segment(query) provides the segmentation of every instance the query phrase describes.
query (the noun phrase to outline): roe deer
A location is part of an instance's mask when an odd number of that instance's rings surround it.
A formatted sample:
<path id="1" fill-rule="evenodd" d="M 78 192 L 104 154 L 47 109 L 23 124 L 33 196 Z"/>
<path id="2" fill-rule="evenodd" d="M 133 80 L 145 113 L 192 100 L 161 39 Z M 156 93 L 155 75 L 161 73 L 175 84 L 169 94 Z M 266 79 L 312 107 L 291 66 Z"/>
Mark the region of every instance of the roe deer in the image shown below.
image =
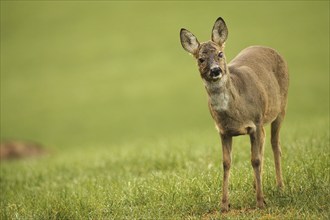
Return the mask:
<path id="1" fill-rule="evenodd" d="M 271 143 L 274 156 L 276 175 L 276 180 L 278 187 L 283 188 L 283 183 L 281 169 L 281 150 L 279 136 L 280 127 L 285 115 L 287 102 L 289 79 L 287 66 L 282 56 L 277 53 L 274 49 L 260 46 L 252 46 L 247 48 L 242 51 L 227 65 L 224 51 L 224 47 L 228 34 L 228 29 L 223 19 L 220 16 L 216 21 L 212 30 L 211 41 L 200 43 L 194 35 L 187 30 L 182 28 L 180 32 L 180 36 L 182 47 L 196 58 L 201 76 L 208 94 L 208 104 L 210 112 L 214 120 L 221 139 L 223 155 L 223 170 L 224 168 L 222 191 L 222 200 L 221 211 L 228 211 L 230 206 L 229 201 L 229 193 L 228 188 L 231 163 L 232 137 L 240 135 L 249 135 L 251 144 L 251 162 L 254 172 L 254 183 L 256 191 L 257 208 L 263 208 L 265 204 L 262 188 L 262 176 L 263 158 L 265 134 L 264 125 L 271 122 Z"/>

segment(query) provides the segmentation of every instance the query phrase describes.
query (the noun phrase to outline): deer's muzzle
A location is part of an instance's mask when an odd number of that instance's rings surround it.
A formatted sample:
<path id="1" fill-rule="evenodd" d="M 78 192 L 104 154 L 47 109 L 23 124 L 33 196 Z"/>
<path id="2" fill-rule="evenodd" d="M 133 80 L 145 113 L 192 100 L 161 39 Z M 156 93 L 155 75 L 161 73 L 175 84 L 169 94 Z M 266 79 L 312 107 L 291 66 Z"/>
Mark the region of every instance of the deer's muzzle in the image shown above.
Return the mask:
<path id="1" fill-rule="evenodd" d="M 220 67 L 215 67 L 211 69 L 210 72 L 210 77 L 215 79 L 217 78 L 221 78 L 222 74 L 222 71 Z"/>

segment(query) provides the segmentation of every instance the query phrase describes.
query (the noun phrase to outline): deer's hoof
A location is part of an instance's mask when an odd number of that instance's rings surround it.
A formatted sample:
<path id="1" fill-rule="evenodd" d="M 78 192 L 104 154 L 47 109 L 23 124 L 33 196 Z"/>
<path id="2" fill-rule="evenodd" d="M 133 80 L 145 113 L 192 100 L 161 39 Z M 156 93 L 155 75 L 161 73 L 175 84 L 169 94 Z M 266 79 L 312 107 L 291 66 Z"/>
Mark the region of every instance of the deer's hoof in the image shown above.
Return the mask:
<path id="1" fill-rule="evenodd" d="M 280 190 L 284 190 L 284 186 L 283 182 L 279 182 L 278 184 L 277 182 L 277 186 Z"/>
<path id="2" fill-rule="evenodd" d="M 221 212 L 224 212 L 222 213 L 227 212 L 228 212 L 230 208 L 230 203 L 228 202 L 224 203 L 222 203 L 221 208 Z"/>
<path id="3" fill-rule="evenodd" d="M 266 204 L 265 200 L 264 199 L 260 199 L 262 200 L 257 201 L 257 206 L 256 204 L 257 208 L 261 209 L 265 208 Z"/>

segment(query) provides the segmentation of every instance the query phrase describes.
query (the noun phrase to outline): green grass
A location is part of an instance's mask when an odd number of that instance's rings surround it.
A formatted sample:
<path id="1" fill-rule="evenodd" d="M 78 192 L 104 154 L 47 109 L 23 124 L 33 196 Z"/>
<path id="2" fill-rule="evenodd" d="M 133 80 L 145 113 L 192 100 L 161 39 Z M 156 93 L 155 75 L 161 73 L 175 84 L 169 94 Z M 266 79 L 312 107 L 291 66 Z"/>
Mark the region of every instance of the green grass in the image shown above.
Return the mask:
<path id="1" fill-rule="evenodd" d="M 221 153 L 214 134 L 202 133 L 198 137 L 194 134 L 164 140 L 130 143 L 119 146 L 95 146 L 80 151 L 74 150 L 69 150 L 50 157 L 37 160 L 24 161 L 2 164 L 1 173 L 2 205 L 2 217 L 7 218 L 39 218 L 78 219 L 82 218 L 145 219 L 220 217 L 219 209 L 220 205 L 222 171 L 220 163 Z M 295 219 L 299 218 L 316 219 L 327 219 L 329 215 L 329 174 L 330 170 L 328 144 L 329 135 L 325 134 L 296 139 L 289 137 L 296 134 L 283 135 L 283 139 L 287 141 L 283 150 L 283 169 L 286 188 L 282 193 L 275 186 L 275 177 L 270 145 L 266 145 L 264 188 L 267 204 L 266 210 L 255 210 L 255 198 L 252 186 L 253 175 L 249 160 L 249 147 L 246 138 L 235 138 L 233 167 L 232 171 L 230 192 L 231 202 L 231 211 L 223 216 L 229 218 L 254 218 Z"/>
<path id="2" fill-rule="evenodd" d="M 1 162 L 0 190 L 0 219 L 218 219 L 330 219 L 330 187 L 329 111 L 329 2 L 172 2 L 77 2 L 1 1 L 1 138 L 14 138 L 35 140 L 44 144 L 51 152 L 49 156 L 19 161 Z M 255 196 L 252 185 L 253 175 L 250 163 L 250 149 L 248 136 L 234 138 L 230 189 L 231 211 L 225 214 L 220 213 L 222 177 L 221 148 L 217 134 L 207 108 L 206 95 L 194 61 L 181 47 L 179 40 L 179 31 L 182 26 L 193 32 L 201 41 L 208 40 L 213 23 L 218 16 L 223 16 L 229 27 L 229 37 L 226 47 L 227 58 L 231 59 L 246 46 L 260 44 L 276 48 L 288 61 L 290 72 L 289 106 L 281 137 L 283 156 L 283 176 L 286 187 L 283 192 L 277 190 L 271 148 L 269 142 L 270 133 L 268 127 L 263 184 L 267 205 L 265 210 L 255 209 Z"/>

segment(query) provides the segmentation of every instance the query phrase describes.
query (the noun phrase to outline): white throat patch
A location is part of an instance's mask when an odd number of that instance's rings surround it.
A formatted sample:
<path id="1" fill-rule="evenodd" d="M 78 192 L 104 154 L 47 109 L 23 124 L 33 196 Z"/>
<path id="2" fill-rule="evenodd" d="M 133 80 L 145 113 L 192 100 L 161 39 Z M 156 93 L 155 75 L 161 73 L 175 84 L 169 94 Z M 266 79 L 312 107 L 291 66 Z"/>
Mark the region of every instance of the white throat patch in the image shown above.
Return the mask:
<path id="1" fill-rule="evenodd" d="M 209 93 L 209 97 L 211 106 L 215 111 L 224 111 L 228 110 L 229 104 L 229 96 L 228 91 L 224 88 L 225 86 L 226 78 L 223 78 L 223 79 L 217 82 L 208 82 L 204 80 L 203 81 L 205 86 Z"/>

